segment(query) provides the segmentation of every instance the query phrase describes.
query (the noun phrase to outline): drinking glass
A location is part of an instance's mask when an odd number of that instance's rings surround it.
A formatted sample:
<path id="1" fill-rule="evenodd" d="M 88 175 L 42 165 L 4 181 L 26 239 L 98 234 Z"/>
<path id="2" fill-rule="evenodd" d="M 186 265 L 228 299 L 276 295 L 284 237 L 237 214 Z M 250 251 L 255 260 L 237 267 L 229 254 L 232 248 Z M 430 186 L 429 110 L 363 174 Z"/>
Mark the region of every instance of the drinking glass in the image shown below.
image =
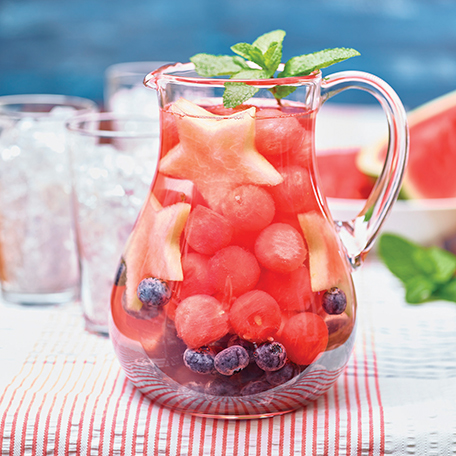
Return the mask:
<path id="1" fill-rule="evenodd" d="M 0 96 L 0 274 L 2 293 L 5 300 L 25 304 L 55 304 L 75 300 L 79 294 L 79 276 L 74 233 L 70 208 L 71 186 L 66 141 L 65 121 L 76 114 L 98 111 L 97 105 L 89 99 L 56 95 L 26 95 Z"/>
<path id="2" fill-rule="evenodd" d="M 143 116 L 125 115 L 110 113 L 94 113 L 74 117 L 67 124 L 73 181 L 73 208 L 79 257 L 81 281 L 81 301 L 86 330 L 104 335 L 108 333 L 108 312 L 112 285 L 121 252 L 150 186 L 150 174 L 154 175 L 158 156 L 158 138 L 154 132 L 152 119 Z"/>

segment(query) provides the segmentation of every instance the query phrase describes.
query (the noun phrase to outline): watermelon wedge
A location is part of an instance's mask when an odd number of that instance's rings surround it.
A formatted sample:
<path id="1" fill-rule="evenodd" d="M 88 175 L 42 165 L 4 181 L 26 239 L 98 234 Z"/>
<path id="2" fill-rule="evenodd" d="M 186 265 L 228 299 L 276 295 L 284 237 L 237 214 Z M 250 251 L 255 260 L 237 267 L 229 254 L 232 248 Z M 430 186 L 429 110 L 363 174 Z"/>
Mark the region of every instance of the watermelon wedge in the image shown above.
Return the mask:
<path id="1" fill-rule="evenodd" d="M 358 147 L 350 149 L 325 151 L 317 155 L 316 160 L 320 178 L 320 182 L 322 193 L 327 197 L 332 198 L 355 199 L 367 199 L 374 185 L 375 181 L 373 177 L 362 172 L 358 168 L 356 163 L 359 151 Z"/>
<path id="2" fill-rule="evenodd" d="M 410 133 L 410 145 L 409 158 L 402 189 L 404 197 L 412 199 L 451 198 L 456 196 L 456 180 L 455 176 L 456 160 L 456 90 L 441 97 L 435 99 L 415 109 L 408 114 L 408 118 Z M 367 174 L 376 175 L 380 173 L 386 153 L 387 137 L 378 143 L 362 149 L 357 160 L 357 164 L 360 170 Z"/>

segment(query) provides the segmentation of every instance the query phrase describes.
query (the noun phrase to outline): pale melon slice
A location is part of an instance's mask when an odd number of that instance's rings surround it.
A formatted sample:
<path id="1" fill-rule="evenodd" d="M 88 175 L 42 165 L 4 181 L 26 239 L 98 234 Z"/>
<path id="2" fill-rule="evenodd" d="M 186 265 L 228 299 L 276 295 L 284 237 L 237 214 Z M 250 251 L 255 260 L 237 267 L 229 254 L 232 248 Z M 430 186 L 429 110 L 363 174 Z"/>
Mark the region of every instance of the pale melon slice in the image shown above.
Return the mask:
<path id="1" fill-rule="evenodd" d="M 326 218 L 322 214 L 315 211 L 311 211 L 303 214 L 298 214 L 298 219 L 306 241 L 308 249 L 311 286 L 313 292 L 323 291 L 339 285 L 346 273 L 347 266 L 342 259 L 338 242 L 336 237 L 337 235 Z"/>
<path id="2" fill-rule="evenodd" d="M 134 305 L 137 287 L 141 280 L 147 277 L 154 277 L 171 281 L 183 281 L 183 274 L 181 262 L 180 238 L 191 208 L 190 204 L 179 202 L 157 210 L 159 206 L 157 199 L 152 199 L 144 208 L 135 226 L 125 254 L 125 261 L 127 269 L 126 291 L 127 305 Z"/>

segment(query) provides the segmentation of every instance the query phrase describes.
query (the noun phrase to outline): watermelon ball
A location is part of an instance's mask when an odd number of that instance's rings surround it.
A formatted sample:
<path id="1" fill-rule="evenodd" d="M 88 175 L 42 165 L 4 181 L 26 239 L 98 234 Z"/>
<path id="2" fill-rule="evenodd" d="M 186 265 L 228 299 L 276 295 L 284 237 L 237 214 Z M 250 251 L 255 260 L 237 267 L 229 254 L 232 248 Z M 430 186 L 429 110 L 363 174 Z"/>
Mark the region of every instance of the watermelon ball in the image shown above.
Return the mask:
<path id="1" fill-rule="evenodd" d="M 184 363 L 191 371 L 202 374 L 211 374 L 214 370 L 214 359 L 216 355 L 214 350 L 208 347 L 200 347 L 202 348 L 192 349 L 188 348 L 184 351 L 183 358 Z"/>
<path id="2" fill-rule="evenodd" d="M 267 371 L 275 371 L 282 368 L 285 364 L 287 360 L 287 356 L 286 351 L 284 347 L 281 343 L 275 341 L 264 343 L 257 347 L 254 353 L 254 359 L 256 363 L 262 370 Z"/>
<path id="3" fill-rule="evenodd" d="M 260 109 L 256 111 L 255 134 L 255 145 L 259 153 L 266 156 L 284 154 L 290 153 L 299 148 L 302 143 L 305 136 L 305 131 L 295 116 L 288 115 L 277 109 L 268 109 Z"/>
<path id="4" fill-rule="evenodd" d="M 195 251 L 202 254 L 211 255 L 230 244 L 233 232 L 233 228 L 226 218 L 214 211 L 202 205 L 197 205 L 189 215 L 187 221 L 186 226 L 184 231 L 187 242 Z"/>
<path id="5" fill-rule="evenodd" d="M 274 201 L 277 209 L 284 212 L 297 214 L 307 212 L 311 210 L 317 210 L 319 207 L 313 187 L 309 170 L 297 165 L 289 165 L 278 170 L 283 178 L 283 182 L 269 189 Z"/>
<path id="6" fill-rule="evenodd" d="M 180 299 L 184 299 L 191 295 L 200 294 L 212 295 L 215 290 L 210 277 L 208 264 L 209 260 L 208 256 L 197 253 L 190 253 L 182 256 L 182 261 L 183 279 L 179 293 Z"/>
<path id="7" fill-rule="evenodd" d="M 242 295 L 232 303 L 229 315 L 231 325 L 236 334 L 243 339 L 256 343 L 264 342 L 276 334 L 281 324 L 281 315 L 279 306 L 274 298 L 262 290 L 253 290 Z"/>
<path id="8" fill-rule="evenodd" d="M 255 243 L 254 251 L 257 259 L 261 265 L 270 270 L 281 273 L 289 273 L 295 270 L 302 265 L 307 255 L 307 249 L 300 233 L 290 225 L 283 223 L 273 223 L 263 230 L 259 235 Z"/>
<path id="9" fill-rule="evenodd" d="M 258 186 L 252 185 L 242 185 L 229 192 L 222 204 L 221 209 L 224 216 L 230 221 L 232 225 L 246 231 L 260 231 L 271 223 L 274 217 L 275 211 L 274 200 L 267 190 Z"/>
<path id="10" fill-rule="evenodd" d="M 214 366 L 217 371 L 221 374 L 226 376 L 230 376 L 236 372 L 241 370 L 246 367 L 249 363 L 250 359 L 247 350 L 243 347 L 239 345 L 232 345 L 219 352 L 215 357 L 214 362 Z"/>
<path id="11" fill-rule="evenodd" d="M 225 311 L 222 304 L 214 297 L 207 295 L 193 295 L 183 300 L 177 307 L 174 321 L 178 336 L 185 342 L 188 348 L 197 348 L 211 344 L 226 335 L 230 329 L 229 324 L 228 315 Z"/>
<path id="12" fill-rule="evenodd" d="M 328 329 L 323 319 L 316 314 L 309 312 L 303 312 L 290 317 L 283 327 L 280 334 L 280 341 L 284 346 L 286 350 L 288 358 L 293 362 L 299 365 L 310 365 L 326 349 L 328 342 Z"/>
<path id="13" fill-rule="evenodd" d="M 150 277 L 142 280 L 139 284 L 137 288 L 137 297 L 146 308 L 156 307 L 154 308 L 162 307 L 167 304 L 171 297 L 171 291 L 166 281 L 156 278 Z"/>
<path id="14" fill-rule="evenodd" d="M 220 250 L 213 256 L 209 260 L 209 270 L 213 284 L 217 291 L 234 296 L 238 296 L 254 288 L 260 276 L 260 268 L 254 255 L 238 246 L 229 246 Z"/>
<path id="15" fill-rule="evenodd" d="M 346 307 L 347 303 L 347 299 L 345 294 L 343 290 L 337 287 L 332 287 L 323 294 L 322 301 L 322 306 L 326 313 L 333 315 L 335 314 L 337 315 L 343 313 Z"/>
<path id="16" fill-rule="evenodd" d="M 310 310 L 313 300 L 313 293 L 311 288 L 310 275 L 308 268 L 303 264 L 293 271 L 286 274 L 279 273 L 268 270 L 262 271 L 258 287 L 270 294 L 278 303 L 282 312 L 300 312 Z"/>
<path id="17" fill-rule="evenodd" d="M 293 378 L 299 373 L 299 369 L 297 365 L 291 362 L 287 362 L 284 366 L 277 370 L 273 371 L 265 371 L 266 379 L 271 385 L 276 386 L 280 385 L 289 381 Z"/>

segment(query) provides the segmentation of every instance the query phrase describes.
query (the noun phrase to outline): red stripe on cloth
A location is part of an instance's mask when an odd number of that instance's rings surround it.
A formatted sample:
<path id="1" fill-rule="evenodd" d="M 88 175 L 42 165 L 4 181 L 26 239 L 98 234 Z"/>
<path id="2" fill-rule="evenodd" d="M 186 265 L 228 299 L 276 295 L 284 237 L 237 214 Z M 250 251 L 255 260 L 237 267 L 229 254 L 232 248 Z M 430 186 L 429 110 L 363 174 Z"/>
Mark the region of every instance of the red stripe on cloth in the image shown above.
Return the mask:
<path id="1" fill-rule="evenodd" d="M 336 382 L 333 387 L 334 396 L 335 412 L 335 435 L 334 444 L 335 452 L 335 456 L 339 456 L 340 444 L 340 407 L 339 400 L 338 383 Z"/>
<path id="2" fill-rule="evenodd" d="M 178 430 L 176 446 L 176 454 L 179 455 L 183 454 L 182 451 L 182 439 L 184 423 L 185 414 L 184 413 L 180 413 L 179 419 Z"/>
<path id="3" fill-rule="evenodd" d="M 375 342 L 373 332 L 371 332 L 371 341 L 373 362 L 373 366 L 375 381 L 375 386 L 377 401 L 379 409 L 380 421 L 380 455 L 383 455 L 385 450 L 385 432 L 384 411 L 381 397 L 381 393 L 380 389 L 377 359 L 375 347 Z"/>
<path id="4" fill-rule="evenodd" d="M 279 456 L 283 456 L 284 452 L 284 426 L 284 415 L 281 415 L 279 421 L 280 430 L 279 431 Z M 294 412 L 290 417 L 290 425 L 291 423 L 291 419 L 294 415 Z M 290 452 L 292 455 L 291 451 Z"/>
<path id="5" fill-rule="evenodd" d="M 228 426 L 228 420 L 224 420 L 223 430 L 222 435 L 222 453 L 223 455 L 227 454 L 227 444 Z"/>
<path id="6" fill-rule="evenodd" d="M 139 399 L 138 401 L 137 408 L 135 416 L 133 428 L 132 447 L 133 455 L 136 454 L 136 448 L 138 429 L 138 425 L 143 402 L 145 397 L 141 394 Z M 181 429 L 178 430 L 181 431 Z"/>
<path id="7" fill-rule="evenodd" d="M 316 402 L 314 402 L 313 405 L 313 422 L 312 427 L 313 425 L 312 440 L 312 454 L 315 455 L 317 454 L 317 442 L 318 436 L 317 432 L 318 428 L 318 407 Z"/>
<path id="8" fill-rule="evenodd" d="M 60 390 L 54 393 L 54 397 L 51 405 L 49 409 L 46 421 L 43 448 L 44 451 L 46 454 L 48 443 L 50 422 L 52 411 L 56 401 L 58 393 L 60 393 L 66 387 L 66 381 L 60 389 Z M 59 418 L 63 410 L 69 393 L 74 390 L 75 387 L 84 372 L 81 370 L 77 379 L 73 383 L 71 390 L 65 395 L 62 405 L 60 409 Z M 58 454 L 56 452 L 58 449 L 58 442 L 60 435 L 60 430 L 59 421 L 57 421 L 57 425 L 54 446 L 54 454 Z M 33 440 L 35 445 L 37 439 L 37 434 L 38 430 L 39 418 L 40 413 L 38 413 L 37 418 L 35 423 L 34 436 Z M 71 375 L 75 368 L 75 363 L 73 362 L 71 370 L 67 380 L 71 379 Z M 32 453 L 35 454 L 35 451 L 32 446 Z"/>
<path id="9" fill-rule="evenodd" d="M 324 454 L 329 454 L 329 412 L 328 397 L 328 393 L 327 393 L 323 395 L 325 414 L 324 435 Z"/>
<path id="10" fill-rule="evenodd" d="M 290 422 L 290 454 L 293 455 L 295 454 L 295 435 L 296 419 L 296 415 L 297 414 L 293 413 L 289 416 L 291 417 Z M 281 417 L 284 419 L 284 416 Z"/>
<path id="11" fill-rule="evenodd" d="M 347 434 L 346 441 L 346 455 L 351 454 L 351 443 L 352 431 L 351 408 L 351 404 L 349 392 L 349 384 L 348 371 L 346 370 L 344 374 L 344 388 L 345 398 L 347 417 L 347 425 L 346 430 Z"/>
<path id="12" fill-rule="evenodd" d="M 201 422 L 200 441 L 200 450 L 199 455 L 202 456 L 204 451 L 205 432 L 206 425 L 207 419 L 205 418 L 203 418 Z"/>
<path id="13" fill-rule="evenodd" d="M 366 339 L 365 333 L 363 333 L 363 350 L 364 376 L 365 390 L 368 407 L 369 427 L 368 425 L 369 441 L 369 454 L 373 456 L 374 448 L 374 432 L 373 413 L 373 409 L 370 391 L 369 378 L 369 366 L 367 354 Z"/>
<path id="14" fill-rule="evenodd" d="M 105 440 L 105 436 L 107 412 L 107 408 L 109 407 L 109 403 L 114 394 L 116 383 L 114 383 L 113 388 L 109 397 L 109 400 L 105 403 L 107 404 L 104 411 L 100 428 L 99 454 L 102 455 L 103 453 L 103 445 Z M 125 376 L 123 382 L 122 389 L 116 404 L 114 415 L 111 421 L 114 423 L 116 422 L 117 411 L 119 406 L 119 402 L 126 388 L 128 380 Z M 112 444 L 114 439 L 115 431 L 115 426 L 111 430 L 111 434 L 109 443 L 109 447 L 108 452 L 112 448 Z"/>
<path id="15" fill-rule="evenodd" d="M 146 417 L 146 423 L 144 437 L 144 454 L 148 454 L 149 433 L 151 418 L 152 411 L 154 406 L 152 401 L 150 401 L 148 407 Z"/>
<path id="16" fill-rule="evenodd" d="M 162 416 L 163 414 L 163 408 L 161 405 L 158 410 L 156 428 L 155 432 L 154 447 L 154 453 L 152 454 L 159 454 L 159 448 L 158 450 L 159 442 L 160 432 Z"/>
<path id="17" fill-rule="evenodd" d="M 121 441 L 121 455 L 124 456 L 127 442 L 127 436 L 128 424 L 131 406 L 134 397 L 136 392 L 136 388 L 132 388 L 132 390 L 128 399 L 125 411 L 125 416 L 124 416 L 122 432 Z M 113 442 L 115 433 L 112 431 L 112 437 L 111 441 Z M 114 452 L 114 447 L 115 446 L 111 445 L 111 452 Z M 117 409 L 115 415 L 117 417 Z"/>
<path id="18" fill-rule="evenodd" d="M 25 454 L 25 443 L 27 427 L 28 418 L 34 401 L 37 395 L 37 392 L 41 391 L 44 386 L 47 382 L 51 376 L 54 369 L 56 365 L 55 359 L 51 364 L 52 366 L 47 376 L 42 384 L 33 394 L 26 411 L 24 417 L 23 421 L 23 425 L 21 437 L 21 454 Z M 25 394 L 21 401 L 20 406 L 17 411 L 14 417 L 14 421 L 17 422 L 17 418 L 24 399 L 25 399 Z M 14 432 L 12 429 L 12 442 L 10 451 L 10 455 L 14 447 Z M 44 361 L 43 366 L 47 363 Z M 35 378 L 34 383 L 36 379 Z"/>
<path id="19" fill-rule="evenodd" d="M 258 420 L 257 425 L 257 445 L 256 452 L 257 456 L 261 456 L 261 447 L 262 431 L 261 433 L 262 428 L 263 420 Z"/>
<path id="20" fill-rule="evenodd" d="M 97 396 L 93 407 L 93 411 L 90 420 L 88 436 L 87 441 L 87 448 L 90 449 L 93 437 L 94 425 L 95 418 L 96 414 L 96 410 L 101 396 Z M 114 380 L 112 389 L 110 393 L 106 402 L 108 404 L 110 399 L 113 395 L 115 388 L 121 372 L 119 369 Z M 114 364 L 112 363 L 105 377 L 101 391 L 103 392 L 110 377 L 111 370 Z M 104 426 L 103 421 L 100 427 L 100 436 L 104 435 Z M 99 454 L 102 455 L 102 438 L 100 438 L 99 449 Z M 79 439 L 78 444 L 78 454 L 80 454 L 80 448 L 81 442 Z M 103 412 L 103 420 L 106 415 L 106 409 L 104 414 Z M 82 432 L 82 425 L 78 431 Z"/>
<path id="21" fill-rule="evenodd" d="M 239 452 L 238 453 L 239 445 L 239 441 L 240 427 L 240 423 L 238 420 L 235 424 L 234 428 L 233 449 L 233 456 L 238 456 Z"/>
<path id="22" fill-rule="evenodd" d="M 4 412 L 0 426 L 0 451 L 3 447 L 3 438 L 6 424 L 6 420 L 8 415 L 9 410 L 13 402 L 17 392 L 22 388 L 27 378 L 33 371 L 36 363 L 36 358 L 33 363 L 29 364 L 26 359 L 18 374 L 14 377 L 12 381 L 5 389 L 0 399 L 0 404 L 2 403 L 9 389 L 20 377 L 25 369 L 25 366 L 30 365 L 30 372 L 24 376 L 21 382 L 13 391 L 9 402 Z M 10 433 L 14 436 L 13 432 Z"/>
<path id="23" fill-rule="evenodd" d="M 362 408 L 361 403 L 359 386 L 358 379 L 358 362 L 356 352 L 355 350 L 353 353 L 353 361 L 354 377 L 353 375 L 354 380 L 355 396 L 357 411 L 357 454 L 361 456 L 362 450 Z"/>
<path id="24" fill-rule="evenodd" d="M 196 418 L 195 416 L 191 416 L 190 421 L 189 431 L 188 440 L 188 454 L 193 454 L 193 448 L 195 429 L 195 424 Z"/>
<path id="25" fill-rule="evenodd" d="M 306 406 L 303 410 L 302 417 L 302 429 L 301 436 L 302 434 L 301 448 L 301 452 L 304 456 L 305 455 L 307 454 L 306 450 L 307 440 L 307 413 L 308 409 Z"/>
<path id="26" fill-rule="evenodd" d="M 218 428 L 217 423 L 220 421 L 216 420 L 215 419 L 212 429 L 211 449 L 211 455 L 214 456 L 215 456 L 216 452 L 215 454 L 216 448 L 218 452 L 217 441 L 217 430 Z"/>
<path id="27" fill-rule="evenodd" d="M 249 446 L 250 440 L 251 422 L 249 419 L 246 423 L 245 430 L 245 450 L 244 455 L 247 456 L 248 456 L 249 452 L 249 450 L 250 444 Z"/>

